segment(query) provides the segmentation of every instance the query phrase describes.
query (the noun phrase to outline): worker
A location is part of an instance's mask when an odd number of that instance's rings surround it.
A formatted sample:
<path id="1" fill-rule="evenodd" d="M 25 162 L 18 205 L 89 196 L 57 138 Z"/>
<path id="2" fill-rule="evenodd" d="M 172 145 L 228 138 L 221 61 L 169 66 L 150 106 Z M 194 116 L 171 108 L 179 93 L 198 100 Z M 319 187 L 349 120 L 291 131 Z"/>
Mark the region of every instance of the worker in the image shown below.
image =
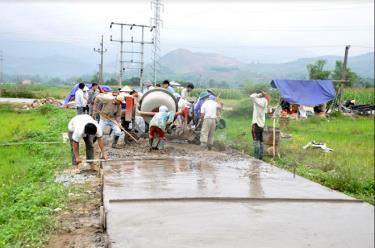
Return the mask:
<path id="1" fill-rule="evenodd" d="M 142 92 L 144 94 L 149 91 L 149 90 L 154 89 L 153 85 L 151 81 L 148 81 L 144 84 L 144 88 Z"/>
<path id="2" fill-rule="evenodd" d="M 113 134 L 113 138 L 112 147 L 116 149 L 122 148 L 118 143 L 119 138 L 121 135 L 121 130 L 119 126 L 121 123 L 121 119 L 122 111 L 121 104 L 125 102 L 125 96 L 121 94 L 114 96 L 111 94 L 105 93 L 97 95 L 94 101 L 94 111 L 100 114 L 100 120 L 99 124 L 103 131 L 105 127 L 110 127 Z"/>
<path id="3" fill-rule="evenodd" d="M 201 114 L 200 114 L 202 103 L 203 105 L 204 100 L 199 97 L 198 98 L 194 106 L 194 110 L 195 120 L 194 120 L 196 123 L 199 122 Z M 207 93 L 210 95 L 215 97 L 216 96 L 212 90 L 207 90 Z"/>
<path id="4" fill-rule="evenodd" d="M 176 93 L 174 89 L 170 84 L 169 80 L 165 80 L 162 82 L 162 86 L 161 84 L 162 88 L 163 88 L 167 90 L 172 94 Z"/>
<path id="5" fill-rule="evenodd" d="M 89 89 L 85 84 L 85 87 L 83 89 L 83 95 L 86 102 L 86 107 L 85 105 L 83 113 L 85 114 L 89 114 L 89 107 L 88 103 L 89 95 Z"/>
<path id="6" fill-rule="evenodd" d="M 77 111 L 77 115 L 84 114 L 85 109 L 87 104 L 87 100 L 88 100 L 85 95 L 83 89 L 85 88 L 85 84 L 83 83 L 79 83 L 77 91 L 75 93 L 75 103 Z"/>
<path id="7" fill-rule="evenodd" d="M 92 83 L 91 88 L 88 92 L 88 101 L 89 111 L 89 115 L 93 116 L 93 106 L 95 98 L 100 92 L 99 89 L 99 85 L 96 83 Z"/>
<path id="8" fill-rule="evenodd" d="M 91 116 L 84 114 L 75 116 L 71 119 L 68 125 L 69 134 L 68 135 L 70 140 L 72 157 L 72 164 L 76 166 L 75 172 L 78 173 L 81 171 L 79 165 L 81 162 L 79 155 L 79 143 L 82 137 L 86 146 L 86 160 L 94 159 L 94 149 L 93 145 L 97 139 L 103 159 L 108 159 L 107 154 L 104 147 L 104 143 L 102 137 L 103 133 L 102 130 L 98 124 Z M 90 163 L 92 169 L 94 169 L 92 163 Z"/>
<path id="9" fill-rule="evenodd" d="M 150 122 L 149 127 L 150 125 L 149 132 L 149 139 L 150 149 L 156 149 L 163 150 L 165 145 L 165 139 L 166 139 L 165 135 L 166 127 L 173 122 L 175 114 L 173 112 L 169 112 L 167 107 L 163 105 L 159 107 L 159 112 L 154 115 Z M 158 134 L 159 138 L 159 140 L 158 145 L 154 146 L 153 143 L 156 133 Z"/>
<path id="10" fill-rule="evenodd" d="M 201 107 L 200 114 L 200 123 L 203 122 L 202 126 L 200 139 L 201 145 L 204 148 L 208 148 L 206 149 L 211 150 L 213 146 L 214 137 L 214 133 L 216 128 L 216 121 L 218 104 L 207 91 L 200 93 L 200 99 L 202 99 L 203 103 Z"/>
<path id="11" fill-rule="evenodd" d="M 194 85 L 191 83 L 189 83 L 186 87 L 182 89 L 181 94 L 181 98 L 185 100 L 188 100 L 188 98 L 190 95 L 190 94 L 194 88 Z"/>
<path id="12" fill-rule="evenodd" d="M 263 157 L 263 129 L 265 125 L 265 116 L 270 99 L 270 97 L 267 93 L 262 91 L 263 92 L 254 93 L 250 95 L 250 98 L 253 103 L 252 129 L 252 136 L 254 143 L 254 157 L 258 159 L 262 159 Z"/>

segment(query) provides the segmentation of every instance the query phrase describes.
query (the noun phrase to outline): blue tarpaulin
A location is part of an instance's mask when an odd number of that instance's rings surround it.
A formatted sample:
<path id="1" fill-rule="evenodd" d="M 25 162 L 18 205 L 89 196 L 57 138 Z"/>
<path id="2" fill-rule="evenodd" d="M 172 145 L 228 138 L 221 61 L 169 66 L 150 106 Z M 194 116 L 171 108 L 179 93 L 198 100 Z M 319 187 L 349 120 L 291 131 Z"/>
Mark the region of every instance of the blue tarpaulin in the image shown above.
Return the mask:
<path id="1" fill-rule="evenodd" d="M 314 106 L 325 103 L 336 98 L 336 91 L 334 86 L 332 80 L 272 80 L 270 85 L 274 88 L 277 88 L 280 92 L 283 99 L 288 102 L 293 104 L 297 104 L 309 106 Z"/>
<path id="2" fill-rule="evenodd" d="M 67 96 L 64 102 L 62 107 L 66 107 L 67 105 L 72 99 L 75 95 L 75 94 L 78 89 L 78 85 L 80 84 L 76 84 L 71 91 Z M 113 90 L 110 87 L 106 86 L 99 85 L 101 86 L 99 86 L 101 90 L 101 91 L 106 92 L 110 92 Z M 92 87 L 92 85 L 90 84 L 85 84 L 90 90 Z"/>

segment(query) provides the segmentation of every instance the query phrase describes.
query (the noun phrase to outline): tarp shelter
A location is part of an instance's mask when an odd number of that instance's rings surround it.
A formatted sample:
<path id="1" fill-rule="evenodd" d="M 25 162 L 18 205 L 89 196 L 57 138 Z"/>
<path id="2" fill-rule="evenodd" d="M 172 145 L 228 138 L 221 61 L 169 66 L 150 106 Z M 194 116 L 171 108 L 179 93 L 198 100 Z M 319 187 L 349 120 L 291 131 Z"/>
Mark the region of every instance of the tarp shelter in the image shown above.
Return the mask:
<path id="1" fill-rule="evenodd" d="M 314 106 L 326 103 L 327 102 L 336 98 L 336 91 L 334 86 L 332 80 L 272 80 L 270 85 L 274 88 L 277 88 L 280 92 L 282 98 L 286 101 L 292 104 L 296 104 L 308 106 Z"/>
<path id="2" fill-rule="evenodd" d="M 66 97 L 62 107 L 66 107 L 67 105 L 72 99 L 75 95 L 75 94 L 78 89 L 79 84 L 76 84 L 71 91 Z M 100 91 L 103 92 L 110 92 L 113 90 L 110 87 L 106 86 L 104 86 L 100 85 Z M 92 87 L 92 85 L 90 84 L 85 84 L 90 90 Z"/>

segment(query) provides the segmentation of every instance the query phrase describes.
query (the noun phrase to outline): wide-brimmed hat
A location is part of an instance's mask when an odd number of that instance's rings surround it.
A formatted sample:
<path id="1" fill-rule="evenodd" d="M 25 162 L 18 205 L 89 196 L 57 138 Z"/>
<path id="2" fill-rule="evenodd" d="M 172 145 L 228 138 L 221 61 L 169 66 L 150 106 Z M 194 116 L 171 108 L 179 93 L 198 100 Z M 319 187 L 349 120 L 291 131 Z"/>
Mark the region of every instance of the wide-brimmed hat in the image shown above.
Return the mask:
<path id="1" fill-rule="evenodd" d="M 159 112 L 168 112 L 168 108 L 165 106 L 163 105 L 159 107 Z"/>
<path id="2" fill-rule="evenodd" d="M 128 93 L 132 91 L 132 90 L 129 86 L 125 86 L 121 88 L 120 91 L 121 92 L 127 92 Z"/>
<path id="3" fill-rule="evenodd" d="M 201 99 L 209 96 L 210 94 L 206 91 L 204 91 L 200 93 L 199 98 L 201 98 Z"/>
<path id="4" fill-rule="evenodd" d="M 118 94 L 120 95 L 117 95 L 115 99 L 118 101 L 123 102 L 121 103 L 125 103 L 125 98 L 126 96 L 122 94 Z"/>
<path id="5" fill-rule="evenodd" d="M 214 96 L 217 96 L 213 89 L 208 89 L 207 92 Z"/>

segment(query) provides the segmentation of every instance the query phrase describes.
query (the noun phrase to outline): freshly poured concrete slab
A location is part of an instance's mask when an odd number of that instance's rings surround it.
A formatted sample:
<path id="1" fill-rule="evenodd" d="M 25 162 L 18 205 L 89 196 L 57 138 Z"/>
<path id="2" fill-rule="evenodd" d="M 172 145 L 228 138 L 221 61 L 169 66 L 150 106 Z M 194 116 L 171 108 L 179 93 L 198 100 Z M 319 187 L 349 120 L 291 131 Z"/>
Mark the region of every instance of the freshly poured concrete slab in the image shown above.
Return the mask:
<path id="1" fill-rule="evenodd" d="M 214 248 L 231 247 L 285 247 L 289 248 L 318 247 L 373 247 L 374 223 L 374 209 L 371 205 L 357 201 L 352 198 L 290 173 L 258 160 L 249 159 L 227 162 L 198 161 L 194 159 L 183 159 L 177 160 L 170 159 L 166 160 L 157 160 L 110 162 L 104 163 L 104 179 L 103 198 L 107 215 L 107 231 L 112 247 L 210 247 Z"/>
<path id="2" fill-rule="evenodd" d="M 104 199 L 106 203 L 111 199 L 175 198 L 202 197 L 239 197 L 262 198 L 307 199 L 321 199 L 354 200 L 354 199 L 342 193 L 327 188 L 301 177 L 297 176 L 266 163 L 253 159 L 242 160 L 228 163 L 195 162 L 192 160 L 157 160 L 112 162 L 104 164 Z"/>
<path id="3" fill-rule="evenodd" d="M 344 248 L 374 248 L 374 215 L 373 208 L 367 204 L 355 202 L 336 203 L 310 202 L 237 202 L 205 201 L 201 202 L 165 201 L 153 202 L 111 202 L 107 219 L 108 231 L 113 248 L 153 247 L 172 248 L 196 248 L 200 247 L 211 248 L 246 248 L 250 247 L 263 248 L 275 247 L 280 248 L 302 248 L 306 247 L 323 248 L 331 247 Z"/>

